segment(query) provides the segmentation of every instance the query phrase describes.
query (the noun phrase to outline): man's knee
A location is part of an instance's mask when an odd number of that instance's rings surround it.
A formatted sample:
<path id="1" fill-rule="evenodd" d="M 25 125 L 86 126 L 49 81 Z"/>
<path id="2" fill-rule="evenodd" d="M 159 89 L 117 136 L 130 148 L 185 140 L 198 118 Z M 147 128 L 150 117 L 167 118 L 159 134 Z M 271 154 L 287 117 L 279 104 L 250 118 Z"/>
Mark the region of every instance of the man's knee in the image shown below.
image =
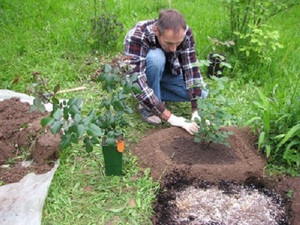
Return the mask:
<path id="1" fill-rule="evenodd" d="M 160 70 L 164 70 L 165 66 L 166 60 L 165 54 L 162 49 L 158 48 L 154 49 L 150 49 L 147 54 L 146 59 L 146 64 L 151 67 Z"/>

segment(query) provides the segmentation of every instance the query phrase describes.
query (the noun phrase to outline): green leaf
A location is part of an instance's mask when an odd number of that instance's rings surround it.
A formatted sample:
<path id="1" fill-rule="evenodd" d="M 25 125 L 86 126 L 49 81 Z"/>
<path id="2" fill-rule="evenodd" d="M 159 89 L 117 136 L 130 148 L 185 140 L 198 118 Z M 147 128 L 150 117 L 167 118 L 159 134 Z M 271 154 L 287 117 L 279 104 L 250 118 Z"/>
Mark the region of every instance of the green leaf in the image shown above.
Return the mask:
<path id="1" fill-rule="evenodd" d="M 55 120 L 51 117 L 45 117 L 47 118 L 43 118 L 41 121 L 42 128 L 43 127 L 44 127 L 48 125 L 50 125 L 51 126 Z"/>
<path id="2" fill-rule="evenodd" d="M 53 114 L 53 118 L 56 120 L 61 120 L 63 116 L 63 112 L 62 109 L 58 108 Z"/>
<path id="3" fill-rule="evenodd" d="M 87 126 L 87 133 L 92 136 L 96 137 L 100 137 L 103 133 L 101 128 L 100 128 L 96 125 L 95 124 L 91 124 Z"/>
<path id="4" fill-rule="evenodd" d="M 95 115 L 89 115 L 89 116 L 83 119 L 82 122 L 85 126 L 89 125 L 93 120 L 94 116 Z"/>
<path id="5" fill-rule="evenodd" d="M 79 114 L 80 112 L 80 110 L 77 105 L 74 104 L 70 106 L 70 111 L 74 113 L 75 114 Z"/>
<path id="6" fill-rule="evenodd" d="M 52 99 L 52 103 L 56 105 L 58 105 L 59 104 L 59 100 L 57 98 L 53 97 Z"/>
<path id="7" fill-rule="evenodd" d="M 297 124 L 290 129 L 282 140 L 277 146 L 276 151 L 276 153 L 283 144 L 284 144 L 295 135 L 296 135 L 298 131 L 300 134 L 300 123 L 298 124 Z"/>
<path id="8" fill-rule="evenodd" d="M 75 114 L 74 119 L 75 122 L 79 123 L 81 120 L 81 116 L 79 114 Z"/>
<path id="9" fill-rule="evenodd" d="M 60 85 L 58 84 L 57 84 L 54 89 L 54 94 L 56 94 L 60 89 Z"/>
<path id="10" fill-rule="evenodd" d="M 271 146 L 270 145 L 266 145 L 265 148 L 266 156 L 269 158 L 271 154 Z"/>
<path id="11" fill-rule="evenodd" d="M 63 116 L 65 120 L 68 120 L 69 118 L 69 111 L 68 107 L 64 107 L 63 110 L 63 115 L 65 116 Z"/>
<path id="12" fill-rule="evenodd" d="M 77 133 L 78 137 L 80 137 L 84 134 L 85 130 L 85 126 L 81 124 L 77 126 Z"/>
<path id="13" fill-rule="evenodd" d="M 73 143 L 78 144 L 78 139 L 79 141 L 77 134 L 73 133 L 70 135 L 70 141 Z"/>
<path id="14" fill-rule="evenodd" d="M 104 72 L 107 73 L 111 72 L 112 68 L 109 64 L 105 64 L 104 67 Z"/>
<path id="15" fill-rule="evenodd" d="M 60 145 L 59 145 L 61 149 L 65 149 L 70 146 L 71 142 L 70 141 L 70 135 L 63 135 L 61 139 Z"/>
<path id="16" fill-rule="evenodd" d="M 93 145 L 90 138 L 87 137 L 83 139 L 85 140 L 83 141 L 85 145 L 86 151 L 88 153 L 92 152 L 93 150 Z"/>
<path id="17" fill-rule="evenodd" d="M 105 141 L 105 145 L 112 146 L 116 145 L 116 139 L 113 137 L 107 137 Z"/>
<path id="18" fill-rule="evenodd" d="M 55 121 L 50 128 L 51 133 L 54 134 L 58 133 L 61 129 L 62 127 L 61 121 Z"/>
<path id="19" fill-rule="evenodd" d="M 262 145 L 265 140 L 265 132 L 261 132 L 259 136 L 258 145 L 258 149 L 260 150 Z"/>

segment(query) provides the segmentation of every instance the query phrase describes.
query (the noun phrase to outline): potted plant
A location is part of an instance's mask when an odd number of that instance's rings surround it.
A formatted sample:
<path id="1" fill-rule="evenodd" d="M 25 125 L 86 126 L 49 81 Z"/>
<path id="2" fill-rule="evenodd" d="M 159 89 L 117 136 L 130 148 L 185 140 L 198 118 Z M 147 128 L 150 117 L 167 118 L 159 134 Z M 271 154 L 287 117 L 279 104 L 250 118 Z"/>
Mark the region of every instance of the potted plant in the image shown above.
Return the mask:
<path id="1" fill-rule="evenodd" d="M 217 77 L 221 77 L 223 73 L 224 67 L 231 68 L 230 64 L 228 64 L 226 60 L 226 56 L 222 53 L 221 53 L 219 49 L 217 52 L 217 47 L 220 46 L 224 46 L 229 47 L 235 44 L 234 43 L 233 41 L 225 41 L 223 42 L 215 38 L 212 38 L 208 37 L 208 38 L 210 41 L 212 46 L 213 52 L 209 53 L 207 57 L 208 63 L 209 61 L 209 65 L 207 69 L 207 74 L 210 79 L 213 76 Z"/>
<path id="2" fill-rule="evenodd" d="M 87 152 L 91 152 L 96 144 L 101 144 L 104 158 L 105 172 L 106 175 L 122 175 L 122 153 L 124 149 L 124 128 L 130 125 L 125 115 L 133 112 L 127 101 L 132 93 L 138 93 L 140 90 L 138 86 L 132 82 L 137 78 L 133 76 L 127 79 L 121 71 L 119 67 L 113 68 L 109 65 L 105 65 L 103 69 L 99 73 L 97 80 L 101 82 L 103 96 L 99 97 L 99 106 L 97 109 L 93 108 L 85 117 L 82 112 L 82 99 L 74 97 L 66 101 L 59 101 L 56 96 L 60 86 L 56 86 L 53 93 L 45 95 L 35 95 L 40 97 L 35 99 L 33 107 L 37 109 L 43 109 L 43 103 L 49 102 L 53 104 L 53 109 L 48 117 L 42 119 L 41 123 L 43 127 L 50 126 L 50 130 L 54 134 L 61 132 L 61 137 L 60 148 L 64 149 L 68 147 L 73 143 L 79 143 L 79 141 L 83 141 Z"/>
<path id="3" fill-rule="evenodd" d="M 128 104 L 127 100 L 132 92 L 136 93 L 140 91 L 137 85 L 131 84 L 137 77 L 132 77 L 127 81 L 118 68 L 112 69 L 109 65 L 105 65 L 104 70 L 98 78 L 102 85 L 102 89 L 107 95 L 101 99 L 100 109 L 97 114 L 97 119 L 94 123 L 103 130 L 102 140 L 101 144 L 104 158 L 105 170 L 106 175 L 122 175 L 122 159 L 124 147 L 124 128 L 130 125 L 126 118 L 126 114 L 130 114 L 133 112 Z"/>

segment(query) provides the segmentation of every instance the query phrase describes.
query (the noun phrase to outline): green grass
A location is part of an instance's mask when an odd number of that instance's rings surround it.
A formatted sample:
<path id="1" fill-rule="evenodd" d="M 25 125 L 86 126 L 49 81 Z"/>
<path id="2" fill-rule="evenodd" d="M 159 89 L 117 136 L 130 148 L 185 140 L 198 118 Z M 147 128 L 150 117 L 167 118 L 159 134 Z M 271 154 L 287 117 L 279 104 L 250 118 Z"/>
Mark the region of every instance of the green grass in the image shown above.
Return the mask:
<path id="1" fill-rule="evenodd" d="M 124 156 L 124 171 L 125 175 L 121 177 L 116 176 L 110 177 L 106 177 L 103 172 L 104 165 L 101 150 L 99 146 L 92 154 L 88 155 L 82 151 L 82 147 L 78 146 L 69 151 L 64 152 L 60 158 L 60 165 L 55 173 L 54 180 L 50 188 L 48 197 L 45 204 L 43 216 L 43 224 L 139 224 L 149 224 L 149 220 L 148 216 L 153 212 L 149 206 L 154 200 L 158 185 L 153 181 L 149 175 L 149 170 L 140 171 L 135 163 L 135 159 L 128 150 Z"/>
<path id="2" fill-rule="evenodd" d="M 84 99 L 84 110 L 88 111 L 98 105 L 97 100 L 102 93 L 98 85 L 90 81 L 89 75 L 114 56 L 122 52 L 122 45 L 125 32 L 138 21 L 157 17 L 158 10 L 167 7 L 167 1 L 161 0 L 144 1 L 136 0 L 106 1 L 104 10 L 99 1 L 60 1 L 56 0 L 34 1 L 1 0 L 0 5 L 0 89 L 8 89 L 26 93 L 26 87 L 32 80 L 32 73 L 37 72 L 48 80 L 50 88 L 60 83 L 62 89 L 83 86 L 87 87 L 87 91 L 59 94 L 58 98 L 70 98 L 75 95 Z M 78 145 L 62 153 L 59 167 L 52 182 L 43 212 L 43 224 L 151 224 L 149 217 L 152 213 L 152 203 L 159 185 L 152 180 L 147 170 L 143 171 L 137 166 L 135 157 L 127 150 L 124 161 L 124 177 L 104 177 L 103 160 L 100 148 L 88 156 L 84 151 L 84 147 Z M 299 85 L 299 61 L 300 49 L 298 41 L 300 35 L 298 25 L 300 8 L 298 6 L 273 17 L 268 23 L 280 32 L 280 41 L 286 48 L 278 50 L 270 66 L 256 64 L 245 67 L 245 62 L 237 56 L 228 52 L 228 59 L 234 69 L 225 71 L 225 75 L 231 78 L 224 92 L 227 97 L 235 100 L 235 105 L 227 109 L 236 119 L 230 123 L 242 126 L 248 121 L 255 117 L 263 118 L 263 112 L 253 102 L 261 100 L 254 87 L 259 88 L 268 102 L 278 104 L 280 115 L 288 115 L 291 120 L 280 123 L 278 115 L 270 113 L 271 121 L 270 135 L 286 134 L 300 120 Z M 188 1 L 173 0 L 170 5 L 182 12 L 194 33 L 198 58 L 204 60 L 212 48 L 207 36 L 224 40 L 230 38 L 228 17 L 220 1 Z M 117 15 L 118 20 L 124 25 L 124 29 L 120 34 L 115 48 L 103 55 L 103 49 L 91 49 L 91 43 L 95 40 L 91 28 L 91 20 L 105 10 Z M 128 142 L 138 142 L 145 132 L 153 127 L 142 123 L 136 113 L 130 119 L 134 129 L 128 129 L 126 135 Z M 189 104 L 185 103 L 181 109 L 176 104 L 171 105 L 171 109 L 184 116 L 189 116 Z M 213 81 L 206 79 L 206 68 L 202 68 L 203 75 L 208 83 Z M 129 104 L 137 105 L 133 99 Z M 252 125 L 261 126 L 260 122 Z M 279 168 L 277 163 L 273 168 Z M 278 144 L 283 139 L 278 139 Z M 275 151 L 276 147 L 270 151 Z"/>

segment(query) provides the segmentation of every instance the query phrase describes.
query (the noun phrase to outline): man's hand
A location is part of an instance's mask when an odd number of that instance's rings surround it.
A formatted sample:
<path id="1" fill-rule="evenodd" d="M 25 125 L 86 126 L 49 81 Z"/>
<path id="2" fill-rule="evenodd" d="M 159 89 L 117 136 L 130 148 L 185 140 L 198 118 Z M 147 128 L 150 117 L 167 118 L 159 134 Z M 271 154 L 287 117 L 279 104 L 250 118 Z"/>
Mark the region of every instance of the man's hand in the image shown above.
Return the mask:
<path id="1" fill-rule="evenodd" d="M 184 129 L 189 133 L 192 135 L 193 135 L 198 132 L 198 127 L 196 123 L 192 121 L 188 121 L 188 120 L 182 117 L 178 117 L 173 114 L 171 114 L 171 115 L 167 121 L 168 122 L 173 126 L 175 126 L 180 127 Z"/>
<path id="2" fill-rule="evenodd" d="M 192 117 L 191 120 L 197 122 L 198 122 L 198 119 L 200 123 L 201 121 L 201 117 L 199 115 L 197 110 L 192 113 Z M 210 126 L 211 125 L 210 121 L 206 119 L 205 121 L 207 126 Z"/>
<path id="3" fill-rule="evenodd" d="M 201 117 L 199 115 L 197 110 L 192 113 L 192 117 L 191 120 L 197 122 L 199 120 L 200 123 L 201 121 Z"/>

